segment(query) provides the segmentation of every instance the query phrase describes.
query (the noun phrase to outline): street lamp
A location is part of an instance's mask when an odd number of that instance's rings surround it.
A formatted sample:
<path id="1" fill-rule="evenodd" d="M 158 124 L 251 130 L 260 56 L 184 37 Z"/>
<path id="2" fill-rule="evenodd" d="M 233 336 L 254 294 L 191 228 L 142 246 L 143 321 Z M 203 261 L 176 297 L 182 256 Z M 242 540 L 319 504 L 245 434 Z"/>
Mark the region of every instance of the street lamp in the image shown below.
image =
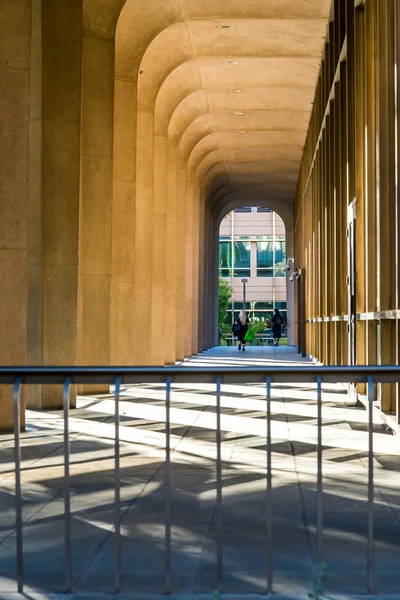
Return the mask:
<path id="1" fill-rule="evenodd" d="M 247 309 L 246 308 L 246 283 L 249 281 L 245 278 L 244 277 L 241 281 L 243 285 L 243 310 Z"/>

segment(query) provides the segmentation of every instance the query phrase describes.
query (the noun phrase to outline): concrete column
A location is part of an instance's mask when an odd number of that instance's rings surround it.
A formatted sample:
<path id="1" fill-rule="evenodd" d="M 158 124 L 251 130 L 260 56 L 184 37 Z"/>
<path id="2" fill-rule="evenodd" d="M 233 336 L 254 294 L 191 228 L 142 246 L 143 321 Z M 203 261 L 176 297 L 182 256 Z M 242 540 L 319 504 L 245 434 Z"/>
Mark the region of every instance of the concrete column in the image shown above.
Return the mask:
<path id="1" fill-rule="evenodd" d="M 33 0 L 31 5 L 32 9 L 31 52 L 30 93 L 29 167 L 28 236 L 28 286 L 27 309 L 27 364 L 32 365 L 42 365 L 42 289 L 43 285 L 42 270 L 42 125 L 42 21 L 41 0 Z M 26 402 L 28 407 L 40 409 L 42 405 L 42 386 L 36 385 L 26 387 Z"/>
<path id="2" fill-rule="evenodd" d="M 376 302 L 377 292 L 376 283 L 377 264 L 376 241 L 376 112 L 376 62 L 375 58 L 376 48 L 376 36 L 375 32 L 376 20 L 376 0 L 366 3 L 365 10 L 366 27 L 365 42 L 365 67 L 366 89 L 365 103 L 366 109 L 366 172 L 365 209 L 367 216 L 365 234 L 366 290 L 366 312 L 376 311 Z M 377 364 L 377 325 L 375 321 L 368 321 L 366 327 L 366 364 Z"/>
<path id="3" fill-rule="evenodd" d="M 111 290 L 111 240 L 112 218 L 112 173 L 114 98 L 114 40 L 91 36 L 83 36 L 82 56 L 81 149 L 80 231 L 79 272 L 78 351 L 78 363 L 84 365 L 106 365 L 110 363 L 110 312 Z M 85 385 L 86 392 L 106 391 L 108 386 L 95 386 L 90 389 Z"/>
<path id="4" fill-rule="evenodd" d="M 31 27 L 31 3 L 27 0 L 16 0 L 2 4 L 0 15 L 0 29 L 1 33 L 0 50 L 0 199 L 0 237 L 1 241 L 0 258 L 0 327 L 1 331 L 0 352 L 0 363 L 4 365 L 25 365 L 27 357 L 27 219 L 29 178 L 29 132 L 35 117 L 33 105 L 30 111 Z M 0 431 L 8 431 L 13 429 L 12 406 L 12 386 L 0 386 Z M 22 402 L 22 426 L 24 426 L 24 402 Z"/>
<path id="5" fill-rule="evenodd" d="M 339 225 L 339 229 L 341 242 L 340 255 L 340 268 L 338 271 L 341 283 L 340 290 L 341 294 L 340 296 L 339 315 L 346 315 L 348 312 L 348 293 L 347 286 L 342 283 L 346 281 L 347 270 L 347 241 L 345 236 L 345 232 L 347 227 L 348 195 L 347 153 L 347 145 L 346 136 L 342 133 L 346 131 L 347 115 L 347 101 L 345 81 L 346 81 L 346 66 L 343 61 L 340 66 L 340 116 L 341 120 L 340 125 L 340 138 L 341 172 L 340 181 L 341 187 L 340 191 L 339 212 L 340 216 Z M 348 365 L 348 341 L 347 324 L 343 321 L 339 324 L 340 330 L 340 340 L 341 344 L 340 351 L 340 364 L 344 365 Z"/>
<path id="6" fill-rule="evenodd" d="M 135 258 L 135 203 L 136 149 L 136 81 L 116 78 L 115 83 L 114 116 L 113 192 L 112 211 L 111 291 L 111 307 L 110 356 L 111 364 L 122 365 L 133 365 L 134 331 L 134 280 Z"/>
<path id="7" fill-rule="evenodd" d="M 210 252 L 211 240 L 211 232 L 209 208 L 206 202 L 205 206 L 204 217 L 204 238 L 203 242 L 204 246 L 203 263 L 204 282 L 203 287 L 203 314 L 202 318 L 203 328 L 203 350 L 209 348 L 210 344 L 210 322 L 209 318 L 210 312 L 210 301 L 211 295 L 210 276 L 212 271 L 210 262 L 211 260 Z"/>
<path id="8" fill-rule="evenodd" d="M 198 351 L 200 352 L 204 350 L 206 346 L 205 343 L 205 324 L 204 320 L 205 308 L 205 262 L 206 258 L 205 247 L 205 204 L 203 194 L 199 195 L 199 266 L 198 289 L 198 320 L 197 324 L 198 338 Z"/>
<path id="9" fill-rule="evenodd" d="M 392 159 L 395 153 L 395 128 L 391 125 L 395 122 L 394 97 L 394 77 L 393 32 L 392 28 L 393 20 L 393 3 L 378 3 L 377 22 L 378 68 L 377 97 L 377 169 L 378 173 L 377 206 L 377 242 L 378 258 L 377 281 L 377 308 L 381 311 L 390 310 L 396 306 L 396 259 L 395 226 L 396 218 L 395 209 L 396 205 L 395 194 L 395 163 Z M 394 364 L 396 358 L 395 351 L 395 325 L 393 321 L 381 317 L 380 326 L 380 338 L 378 346 L 378 363 L 385 364 Z M 395 386 L 391 384 L 381 384 L 381 410 L 389 411 L 396 409 L 395 394 Z"/>
<path id="10" fill-rule="evenodd" d="M 168 148 L 167 157 L 167 206 L 165 228 L 166 226 L 166 265 L 165 320 L 165 360 L 167 364 L 174 364 L 176 360 L 176 265 L 177 258 L 176 247 L 177 225 L 177 205 L 176 201 L 177 185 L 177 158 L 176 153 L 173 148 Z"/>
<path id="11" fill-rule="evenodd" d="M 213 232 L 213 240 L 211 248 L 212 252 L 212 266 L 211 281 L 212 285 L 211 298 L 212 303 L 210 316 L 211 326 L 211 346 L 218 345 L 219 338 L 218 327 L 218 309 L 219 287 L 219 225 L 213 218 L 212 222 Z"/>
<path id="12" fill-rule="evenodd" d="M 176 261 L 176 310 L 175 314 L 176 324 L 176 360 L 182 361 L 185 356 L 185 307 L 186 285 L 186 208 L 186 175 L 184 169 L 177 169 L 177 186 L 176 201 L 177 205 L 176 214 L 176 237 L 175 244 L 177 256 Z"/>
<path id="13" fill-rule="evenodd" d="M 62 0 L 42 3 L 43 125 L 42 173 L 43 291 L 43 363 L 53 365 L 75 365 L 77 361 L 77 318 L 78 272 L 79 202 L 81 81 L 82 2 L 66 2 Z M 54 408 L 62 406 L 62 394 L 59 387 L 43 386 L 43 408 Z"/>
<path id="14" fill-rule="evenodd" d="M 136 184 L 135 219 L 135 273 L 134 296 L 134 347 L 133 356 L 135 365 L 150 365 L 150 340 L 152 312 L 151 308 L 153 276 L 152 272 L 153 258 L 153 204 L 154 182 L 154 115 L 152 111 L 139 110 L 137 124 Z"/>
<path id="15" fill-rule="evenodd" d="M 165 300 L 167 278 L 166 267 L 166 230 L 167 206 L 166 202 L 167 188 L 167 140 L 165 136 L 156 135 L 154 145 L 154 189 L 153 212 L 153 248 L 152 267 L 153 277 L 152 292 L 151 347 L 150 364 L 159 365 L 164 365 L 165 349 Z"/>
<path id="16" fill-rule="evenodd" d="M 185 356 L 190 356 L 193 352 L 193 327 L 192 323 L 194 318 L 193 280 L 195 276 L 194 243 L 194 230 L 197 225 L 194 221 L 194 209 L 193 186 L 186 181 L 186 187 L 185 191 L 186 201 L 186 262 L 185 285 L 185 308 L 184 331 L 185 335 L 184 350 Z"/>
<path id="17" fill-rule="evenodd" d="M 288 278 L 286 278 L 287 286 L 286 284 L 287 300 L 287 322 L 288 326 L 287 331 L 288 345 L 295 345 L 294 332 L 294 328 L 292 324 L 294 324 L 295 318 L 294 305 L 295 285 L 290 282 L 288 284 Z M 294 231 L 286 229 L 286 249 L 287 257 L 295 257 L 294 240 Z M 306 267 L 301 262 L 301 267 Z"/>
<path id="18" fill-rule="evenodd" d="M 366 274 L 365 251 L 366 208 L 365 195 L 365 128 L 366 124 L 364 103 L 366 94 L 364 64 L 365 30 L 364 26 L 365 20 L 365 13 L 357 10 L 355 24 L 356 31 L 355 42 L 355 121 L 355 143 L 356 147 L 355 158 L 355 193 L 357 201 L 356 206 L 356 271 L 357 275 L 356 282 L 356 310 L 357 314 L 366 312 Z M 357 364 L 366 364 L 366 321 L 357 321 L 356 350 Z M 363 383 L 356 386 L 359 393 L 366 393 L 366 387 Z"/>
<path id="19" fill-rule="evenodd" d="M 193 211 L 194 215 L 193 242 L 193 267 L 192 292 L 193 302 L 192 325 L 192 354 L 198 353 L 199 349 L 199 331 L 198 324 L 200 316 L 199 298 L 200 272 L 200 207 L 199 194 L 198 190 L 193 189 Z"/>

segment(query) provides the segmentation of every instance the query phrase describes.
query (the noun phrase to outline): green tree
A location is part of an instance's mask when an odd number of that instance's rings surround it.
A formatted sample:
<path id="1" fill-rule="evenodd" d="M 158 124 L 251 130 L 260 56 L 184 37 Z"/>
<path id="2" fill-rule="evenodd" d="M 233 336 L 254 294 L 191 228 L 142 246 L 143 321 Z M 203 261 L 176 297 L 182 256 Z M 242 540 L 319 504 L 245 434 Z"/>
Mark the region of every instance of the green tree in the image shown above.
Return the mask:
<path id="1" fill-rule="evenodd" d="M 222 330 L 224 325 L 226 321 L 227 312 L 232 295 L 232 289 L 230 285 L 224 278 L 220 277 L 219 280 L 219 286 L 218 309 L 218 323 Z"/>

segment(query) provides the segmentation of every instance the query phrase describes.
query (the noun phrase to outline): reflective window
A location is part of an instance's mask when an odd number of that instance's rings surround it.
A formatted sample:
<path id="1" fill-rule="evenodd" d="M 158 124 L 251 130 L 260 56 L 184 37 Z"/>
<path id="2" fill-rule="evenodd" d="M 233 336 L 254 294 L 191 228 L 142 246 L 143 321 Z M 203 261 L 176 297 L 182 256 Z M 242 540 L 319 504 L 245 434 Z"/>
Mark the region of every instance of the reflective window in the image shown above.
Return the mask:
<path id="1" fill-rule="evenodd" d="M 286 256 L 286 243 L 283 241 L 262 241 L 257 243 L 257 277 L 285 277 L 286 271 L 285 272 Z M 275 255 L 275 266 L 274 263 L 274 253 Z"/>
<path id="2" fill-rule="evenodd" d="M 241 311 L 243 308 L 243 302 L 234 302 L 234 310 L 237 311 Z M 250 302 L 246 302 L 245 307 L 246 311 L 249 312 L 251 308 L 251 306 Z"/>
<path id="3" fill-rule="evenodd" d="M 219 269 L 221 277 L 232 277 L 232 252 L 231 243 L 226 241 L 220 241 L 219 246 Z"/>
<path id="4" fill-rule="evenodd" d="M 234 241 L 234 277 L 250 277 L 250 249 L 251 247 L 250 242 Z"/>
<path id="5" fill-rule="evenodd" d="M 286 241 L 275 241 L 274 245 L 275 247 L 275 277 L 285 277 L 286 273 L 285 265 L 286 265 Z"/>
<path id="6" fill-rule="evenodd" d="M 263 241 L 261 242 L 257 242 L 257 277 L 273 277 L 273 241 Z"/>

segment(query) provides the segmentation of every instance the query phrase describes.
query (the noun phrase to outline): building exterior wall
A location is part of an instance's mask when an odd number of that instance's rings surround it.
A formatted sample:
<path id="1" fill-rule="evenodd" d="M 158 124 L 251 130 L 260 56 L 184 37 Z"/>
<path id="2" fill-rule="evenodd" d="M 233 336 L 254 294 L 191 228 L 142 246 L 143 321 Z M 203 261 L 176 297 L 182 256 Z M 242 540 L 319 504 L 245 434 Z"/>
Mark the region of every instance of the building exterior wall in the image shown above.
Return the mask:
<path id="1" fill-rule="evenodd" d="M 298 340 L 303 350 L 324 364 L 399 364 L 399 285 L 400 281 L 399 240 L 399 186 L 400 164 L 398 158 L 400 132 L 398 120 L 400 81 L 398 76 L 400 9 L 396 0 L 368 0 L 361 2 L 337 0 L 334 4 L 303 157 L 297 189 L 295 207 L 295 252 L 301 263 L 305 300 Z M 399 423 L 399 386 L 386 384 L 377 388 L 377 405 Z M 358 393 L 364 393 L 364 385 L 358 385 Z"/>
<path id="2" fill-rule="evenodd" d="M 230 256 L 236 256 L 232 248 L 235 242 L 246 244 L 250 252 L 250 263 L 247 272 L 237 268 L 236 262 L 227 274 L 227 269 L 222 267 L 221 253 L 219 273 L 230 282 L 233 292 L 231 304 L 227 317 L 227 323 L 232 322 L 243 306 L 243 278 L 247 278 L 246 289 L 246 306 L 251 318 L 258 320 L 270 318 L 275 307 L 280 309 L 286 322 L 287 297 L 286 288 L 286 273 L 284 266 L 286 259 L 286 246 L 285 225 L 277 213 L 254 207 L 246 209 L 238 209 L 229 213 L 221 222 L 220 231 L 220 249 L 223 244 L 229 244 L 231 249 Z M 273 252 L 274 261 L 265 277 L 267 269 L 262 269 L 258 256 L 257 247 L 259 243 L 267 244 L 271 247 L 276 248 Z"/>

